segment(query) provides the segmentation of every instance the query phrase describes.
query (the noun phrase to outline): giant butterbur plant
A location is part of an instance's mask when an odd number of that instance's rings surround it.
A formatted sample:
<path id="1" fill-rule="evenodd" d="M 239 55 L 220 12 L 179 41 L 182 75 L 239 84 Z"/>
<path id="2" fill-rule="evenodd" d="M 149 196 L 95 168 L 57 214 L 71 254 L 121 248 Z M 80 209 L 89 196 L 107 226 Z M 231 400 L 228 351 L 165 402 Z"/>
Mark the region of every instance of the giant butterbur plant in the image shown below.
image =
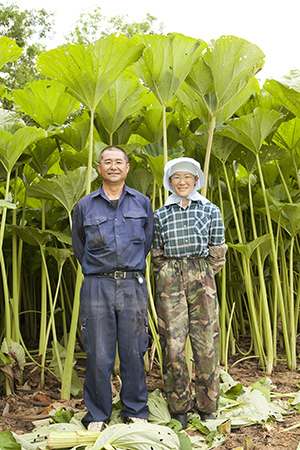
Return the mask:
<path id="1" fill-rule="evenodd" d="M 127 37 L 111 35 L 86 46 L 71 44 L 41 54 L 36 67 L 48 79 L 29 84 L 23 89 L 12 93 L 17 111 L 0 113 L 0 260 L 1 266 L 0 317 L 8 345 L 12 339 L 24 343 L 25 348 L 39 334 L 39 361 L 32 357 L 31 348 L 25 349 L 44 371 L 50 360 L 62 382 L 61 397 L 70 397 L 76 343 L 81 344 L 79 321 L 79 297 L 82 275 L 73 254 L 70 237 L 73 207 L 80 197 L 97 188 L 100 181 L 95 171 L 99 150 L 110 144 L 120 145 L 128 152 L 131 166 L 127 183 L 150 197 L 154 209 L 165 202 L 162 187 L 164 163 L 169 159 L 183 155 L 196 158 L 203 165 L 207 181 L 202 193 L 220 207 L 226 227 L 226 240 L 229 246 L 226 267 L 216 277 L 220 306 L 221 358 L 226 367 L 228 351 L 237 351 L 241 338 L 248 334 L 250 338 L 249 350 L 242 356 L 258 358 L 263 368 L 270 374 L 276 361 L 278 343 L 283 342 L 289 370 L 295 368 L 300 298 L 299 224 L 300 152 L 299 101 L 300 81 L 296 70 L 281 80 L 268 80 L 262 90 L 254 75 L 262 68 L 264 55 L 256 45 L 234 36 L 223 36 L 207 45 L 201 40 L 174 33 L 167 36 L 160 35 Z M 155 291 L 151 264 L 148 256 L 146 273 L 149 292 L 150 332 L 152 336 L 151 364 L 161 362 L 155 305 Z M 20 52 L 13 42 L 0 38 L 0 65 L 17 59 Z"/>

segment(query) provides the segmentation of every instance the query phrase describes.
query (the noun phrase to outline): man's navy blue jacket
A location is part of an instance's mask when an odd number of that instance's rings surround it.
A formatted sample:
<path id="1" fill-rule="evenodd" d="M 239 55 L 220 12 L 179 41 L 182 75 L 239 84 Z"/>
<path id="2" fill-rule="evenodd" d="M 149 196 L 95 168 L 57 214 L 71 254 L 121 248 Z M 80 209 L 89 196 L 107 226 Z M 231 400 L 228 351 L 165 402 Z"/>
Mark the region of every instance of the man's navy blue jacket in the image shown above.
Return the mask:
<path id="1" fill-rule="evenodd" d="M 146 265 L 145 259 L 150 249 L 153 238 L 153 214 L 151 202 L 145 195 L 125 185 L 115 210 L 100 185 L 99 189 L 91 193 L 79 200 L 75 207 L 73 215 L 72 237 L 74 253 L 81 265 L 83 274 L 90 275 L 119 270 L 124 271 L 141 271 L 145 269 Z"/>

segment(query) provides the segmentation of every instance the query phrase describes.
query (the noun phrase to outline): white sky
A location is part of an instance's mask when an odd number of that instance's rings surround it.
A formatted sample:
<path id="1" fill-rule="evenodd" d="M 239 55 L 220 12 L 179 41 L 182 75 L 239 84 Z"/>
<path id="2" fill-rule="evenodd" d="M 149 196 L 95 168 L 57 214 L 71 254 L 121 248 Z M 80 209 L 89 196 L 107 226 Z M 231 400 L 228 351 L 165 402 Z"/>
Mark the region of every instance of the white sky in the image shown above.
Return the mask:
<path id="1" fill-rule="evenodd" d="M 128 22 L 145 20 L 147 12 L 158 18 L 157 23 L 164 23 L 164 33 L 177 32 L 208 42 L 212 39 L 217 39 L 223 35 L 234 35 L 247 40 L 254 44 L 258 45 L 265 54 L 265 65 L 258 77 L 263 81 L 267 78 L 277 78 L 283 75 L 287 75 L 293 69 L 300 69 L 300 51 L 299 0 L 202 0 L 153 0 L 149 1 L 137 0 L 72 0 L 13 0 L 5 3 L 15 3 L 22 9 L 44 9 L 48 12 L 54 12 L 56 17 L 55 24 L 56 37 L 47 48 L 54 48 L 65 42 L 64 36 L 70 32 L 82 12 L 92 12 L 95 6 L 100 6 L 103 16 L 127 15 Z"/>

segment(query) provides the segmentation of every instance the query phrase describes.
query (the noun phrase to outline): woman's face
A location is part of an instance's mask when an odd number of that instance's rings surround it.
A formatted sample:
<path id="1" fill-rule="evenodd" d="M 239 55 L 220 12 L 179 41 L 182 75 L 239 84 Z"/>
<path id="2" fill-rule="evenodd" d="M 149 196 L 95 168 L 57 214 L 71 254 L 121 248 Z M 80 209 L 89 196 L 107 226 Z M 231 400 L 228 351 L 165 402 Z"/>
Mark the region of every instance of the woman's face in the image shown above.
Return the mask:
<path id="1" fill-rule="evenodd" d="M 175 193 L 181 197 L 185 198 L 186 197 L 193 191 L 194 187 L 198 180 L 198 177 L 191 174 L 192 173 L 178 171 L 173 174 L 169 179 L 170 184 L 172 187 Z"/>

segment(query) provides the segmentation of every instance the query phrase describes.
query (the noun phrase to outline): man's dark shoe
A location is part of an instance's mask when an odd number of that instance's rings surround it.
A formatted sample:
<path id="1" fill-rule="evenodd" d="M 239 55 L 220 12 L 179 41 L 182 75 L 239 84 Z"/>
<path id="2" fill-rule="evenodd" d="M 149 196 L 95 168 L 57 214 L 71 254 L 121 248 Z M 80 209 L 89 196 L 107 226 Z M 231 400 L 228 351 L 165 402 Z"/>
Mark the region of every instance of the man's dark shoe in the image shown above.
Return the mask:
<path id="1" fill-rule="evenodd" d="M 201 417 L 202 422 L 203 421 L 210 420 L 215 420 L 215 416 L 214 418 L 213 414 L 209 413 L 199 412 Z"/>
<path id="2" fill-rule="evenodd" d="M 181 424 L 184 430 L 185 428 L 186 430 L 187 424 L 187 413 L 182 413 L 184 414 L 172 414 L 172 418 L 179 421 Z"/>

